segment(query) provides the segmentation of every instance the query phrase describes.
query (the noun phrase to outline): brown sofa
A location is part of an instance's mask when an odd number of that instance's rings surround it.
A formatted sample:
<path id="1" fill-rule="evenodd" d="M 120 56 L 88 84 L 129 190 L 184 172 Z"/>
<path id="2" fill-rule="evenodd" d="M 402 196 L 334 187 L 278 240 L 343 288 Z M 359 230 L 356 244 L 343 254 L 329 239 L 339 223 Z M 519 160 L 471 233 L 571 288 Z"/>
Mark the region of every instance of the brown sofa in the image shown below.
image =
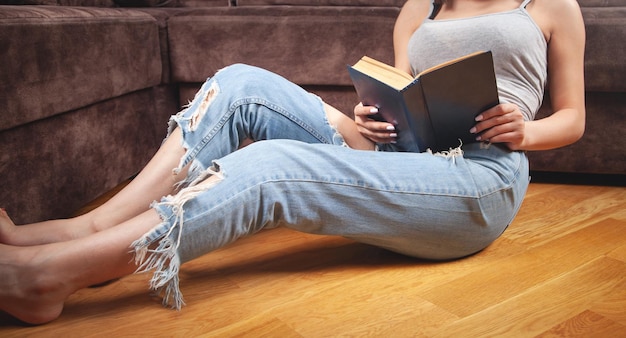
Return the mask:
<path id="1" fill-rule="evenodd" d="M 83 204 L 136 173 L 154 153 L 165 135 L 168 117 L 190 100 L 201 83 L 218 69 L 239 62 L 260 66 L 281 74 L 315 93 L 349 115 L 357 99 L 344 67 L 366 54 L 388 62 L 393 61 L 391 38 L 394 21 L 404 0 L 0 0 L 0 115 L 0 205 L 8 210 L 18 223 L 68 216 Z M 530 154 L 533 171 L 625 175 L 626 153 L 621 137 L 625 129 L 626 99 L 626 58 L 621 44 L 626 33 L 626 0 L 581 0 L 589 40 L 586 58 L 588 128 L 584 138 L 575 145 L 554 151 Z"/>

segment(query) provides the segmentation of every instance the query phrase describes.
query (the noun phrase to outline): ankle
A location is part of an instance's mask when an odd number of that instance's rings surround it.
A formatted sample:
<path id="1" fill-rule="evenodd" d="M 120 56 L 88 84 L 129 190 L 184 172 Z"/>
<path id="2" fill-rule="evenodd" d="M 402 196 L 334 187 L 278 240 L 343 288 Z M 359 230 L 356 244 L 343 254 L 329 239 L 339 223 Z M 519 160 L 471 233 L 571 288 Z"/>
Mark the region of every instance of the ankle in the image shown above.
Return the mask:
<path id="1" fill-rule="evenodd" d="M 31 248 L 19 248 L 5 246 L 1 247 L 4 258 L 0 263 L 0 268 L 5 283 L 0 282 L 0 309 L 20 320 L 32 324 L 42 324 L 56 319 L 62 312 L 64 301 L 71 293 L 70 287 L 61 280 L 56 279 L 55 274 L 48 271 L 47 258 L 42 258 L 41 251 Z"/>
<path id="2" fill-rule="evenodd" d="M 64 303 L 71 293 L 67 291 L 66 287 L 60 281 L 56 281 L 46 277 L 34 280 L 28 289 L 28 296 L 22 299 L 25 305 L 27 303 L 26 312 L 18 311 L 12 315 L 23 321 L 32 324 L 43 324 L 54 320 L 60 316 L 63 309 Z"/>

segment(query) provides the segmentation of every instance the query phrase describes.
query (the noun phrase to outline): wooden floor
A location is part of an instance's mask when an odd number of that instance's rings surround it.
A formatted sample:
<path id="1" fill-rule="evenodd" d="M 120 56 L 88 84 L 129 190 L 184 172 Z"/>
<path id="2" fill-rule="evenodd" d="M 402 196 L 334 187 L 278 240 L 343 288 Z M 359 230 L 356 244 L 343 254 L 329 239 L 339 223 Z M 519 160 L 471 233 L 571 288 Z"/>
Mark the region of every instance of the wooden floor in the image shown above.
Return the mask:
<path id="1" fill-rule="evenodd" d="M 416 260 L 341 238 L 307 235 L 283 229 L 269 230 L 184 265 L 180 274 L 182 288 L 187 305 L 179 312 L 161 307 L 159 299 L 150 296 L 147 290 L 147 275 L 133 275 L 108 285 L 79 291 L 70 298 L 61 317 L 48 325 L 32 327 L 23 325 L 5 315 L 0 315 L 0 337 L 113 337 L 138 336 L 197 337 L 331 337 L 344 336 L 367 337 L 480 337 L 491 336 L 520 337 L 626 337 L 626 188 L 588 185 L 533 183 L 518 217 L 501 238 L 481 253 L 458 261 L 439 263 Z"/>

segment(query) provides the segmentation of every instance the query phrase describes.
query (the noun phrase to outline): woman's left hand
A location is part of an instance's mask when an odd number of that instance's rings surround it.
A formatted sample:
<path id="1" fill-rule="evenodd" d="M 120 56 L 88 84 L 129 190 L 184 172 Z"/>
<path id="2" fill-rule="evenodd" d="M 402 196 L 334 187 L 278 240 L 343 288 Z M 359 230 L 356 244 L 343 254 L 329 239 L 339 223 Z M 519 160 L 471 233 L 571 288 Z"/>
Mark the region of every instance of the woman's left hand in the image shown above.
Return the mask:
<path id="1" fill-rule="evenodd" d="M 512 150 L 518 150 L 523 149 L 523 145 L 525 137 L 525 121 L 522 113 L 517 105 L 508 103 L 504 103 L 495 106 L 478 115 L 476 118 L 477 124 L 469 131 L 477 135 L 477 140 L 493 143 L 502 143 L 506 145 Z"/>

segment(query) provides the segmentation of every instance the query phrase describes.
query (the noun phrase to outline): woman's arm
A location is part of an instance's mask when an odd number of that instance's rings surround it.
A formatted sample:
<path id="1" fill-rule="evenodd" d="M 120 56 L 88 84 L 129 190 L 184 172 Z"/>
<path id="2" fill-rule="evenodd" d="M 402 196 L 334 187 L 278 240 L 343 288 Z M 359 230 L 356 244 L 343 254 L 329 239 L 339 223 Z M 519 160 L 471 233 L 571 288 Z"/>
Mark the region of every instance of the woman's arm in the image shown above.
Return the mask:
<path id="1" fill-rule="evenodd" d="M 395 67 L 400 69 L 410 74 L 411 70 L 407 50 L 409 39 L 425 18 L 429 15 L 430 6 L 431 0 L 409 0 L 402 8 L 394 26 L 393 40 L 395 60 Z M 392 142 L 397 135 L 394 128 L 393 124 L 384 122 L 378 122 L 371 119 L 370 115 L 376 113 L 375 107 L 365 107 L 359 103 L 354 110 L 354 116 L 358 131 L 363 135 L 374 142 L 385 143 Z"/>
<path id="2" fill-rule="evenodd" d="M 410 39 L 413 34 L 419 27 L 423 21 L 430 13 L 431 0 L 409 0 L 403 7 L 395 23 L 393 35 L 393 41 L 395 60 L 395 67 L 411 74 L 411 68 L 408 56 L 408 44 Z"/>
<path id="3" fill-rule="evenodd" d="M 584 58 L 585 36 L 584 25 L 579 6 L 574 0 L 534 0 L 529 7 L 529 11 L 544 33 L 548 42 L 548 59 L 549 89 L 552 105 L 553 114 L 543 119 L 524 122 L 520 120 L 521 114 L 515 105 L 505 104 L 493 108 L 480 115 L 481 122 L 477 123 L 475 133 L 485 132 L 480 137 L 494 143 L 504 143 L 514 150 L 543 150 L 561 147 L 575 142 L 583 136 L 585 124 L 584 79 Z"/>

